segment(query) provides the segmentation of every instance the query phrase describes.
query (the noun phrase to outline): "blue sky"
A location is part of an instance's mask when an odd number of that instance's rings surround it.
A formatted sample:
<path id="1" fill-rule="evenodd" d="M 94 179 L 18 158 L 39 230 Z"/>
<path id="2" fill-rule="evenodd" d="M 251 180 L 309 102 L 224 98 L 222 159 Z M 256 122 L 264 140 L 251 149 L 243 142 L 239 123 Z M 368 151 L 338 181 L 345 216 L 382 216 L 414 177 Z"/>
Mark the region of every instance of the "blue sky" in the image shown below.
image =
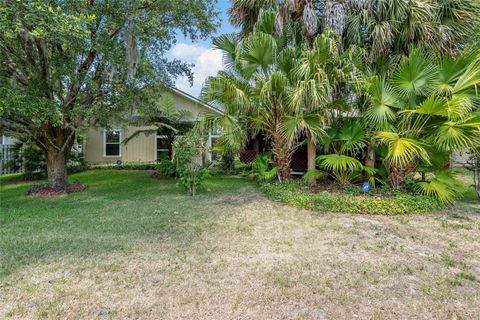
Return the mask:
<path id="1" fill-rule="evenodd" d="M 215 75 L 222 67 L 222 54 L 217 50 L 212 50 L 212 38 L 192 42 L 191 40 L 180 35 L 177 40 L 177 44 L 168 52 L 168 57 L 182 60 L 196 65 L 192 70 L 194 74 L 194 82 L 192 87 L 186 78 L 181 78 L 177 80 L 175 84 L 177 88 L 197 97 L 205 80 L 208 76 Z M 230 33 L 235 31 L 234 27 L 230 25 L 228 20 L 227 11 L 230 5 L 230 0 L 218 0 L 216 7 L 220 11 L 221 25 L 213 36 L 217 36 L 226 33 Z"/>

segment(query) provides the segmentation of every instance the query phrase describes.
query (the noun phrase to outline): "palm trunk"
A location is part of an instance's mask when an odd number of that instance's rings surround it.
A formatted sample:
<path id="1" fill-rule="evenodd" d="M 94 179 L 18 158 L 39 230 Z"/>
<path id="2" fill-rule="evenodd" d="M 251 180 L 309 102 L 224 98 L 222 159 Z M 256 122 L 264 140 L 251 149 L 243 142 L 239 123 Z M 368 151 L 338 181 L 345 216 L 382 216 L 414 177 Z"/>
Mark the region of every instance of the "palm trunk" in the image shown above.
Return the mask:
<path id="1" fill-rule="evenodd" d="M 272 137 L 271 142 L 272 151 L 273 155 L 273 161 L 275 166 L 279 169 L 280 173 L 280 180 L 284 181 L 290 179 L 290 171 L 291 151 L 288 142 L 277 134 Z"/>
<path id="2" fill-rule="evenodd" d="M 365 160 L 365 165 L 371 167 L 375 167 L 375 161 L 376 163 L 375 154 L 375 147 L 373 139 L 372 141 L 370 141 L 367 147 L 366 155 Z"/>
<path id="3" fill-rule="evenodd" d="M 313 170 L 316 168 L 316 146 L 313 137 L 310 132 L 307 132 L 307 167 L 308 171 Z M 315 177 L 309 177 L 307 182 L 311 184 L 315 183 Z"/>
<path id="4" fill-rule="evenodd" d="M 395 166 L 391 168 L 388 176 L 388 180 L 391 186 L 396 189 L 404 189 L 405 187 L 405 180 L 407 172 L 406 168 L 398 166 L 399 167 Z"/>

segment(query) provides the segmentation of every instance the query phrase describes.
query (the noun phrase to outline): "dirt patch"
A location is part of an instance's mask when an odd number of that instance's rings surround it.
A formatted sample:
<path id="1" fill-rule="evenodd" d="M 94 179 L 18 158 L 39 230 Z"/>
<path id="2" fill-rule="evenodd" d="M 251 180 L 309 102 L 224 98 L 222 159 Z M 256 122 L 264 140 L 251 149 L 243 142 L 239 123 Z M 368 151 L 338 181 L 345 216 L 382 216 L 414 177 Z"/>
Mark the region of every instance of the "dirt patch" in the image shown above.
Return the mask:
<path id="1" fill-rule="evenodd" d="M 50 187 L 47 185 L 33 185 L 26 193 L 26 195 L 31 196 L 53 196 L 62 194 L 66 194 L 80 192 L 84 191 L 86 188 L 86 186 L 78 182 L 74 182 L 76 183 L 70 184 L 65 188 L 54 188 Z"/>
<path id="2" fill-rule="evenodd" d="M 307 190 L 310 192 L 315 193 L 319 193 L 325 191 L 330 192 L 341 193 L 345 193 L 344 187 L 338 184 L 334 183 L 330 181 L 322 181 L 314 184 L 310 186 Z"/>

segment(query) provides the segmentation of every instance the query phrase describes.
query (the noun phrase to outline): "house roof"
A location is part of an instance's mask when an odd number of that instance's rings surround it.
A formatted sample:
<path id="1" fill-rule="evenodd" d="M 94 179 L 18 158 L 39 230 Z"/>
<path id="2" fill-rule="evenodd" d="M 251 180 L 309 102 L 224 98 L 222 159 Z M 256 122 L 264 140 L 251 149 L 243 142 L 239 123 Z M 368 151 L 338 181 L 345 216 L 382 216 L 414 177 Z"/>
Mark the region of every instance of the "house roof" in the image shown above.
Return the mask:
<path id="1" fill-rule="evenodd" d="M 179 89 L 172 86 L 167 86 L 168 89 L 176 93 L 193 102 L 197 103 L 201 105 L 207 109 L 212 110 L 210 111 L 216 112 L 222 114 L 224 113 L 223 110 L 219 109 L 208 104 L 203 102 L 197 98 Z"/>

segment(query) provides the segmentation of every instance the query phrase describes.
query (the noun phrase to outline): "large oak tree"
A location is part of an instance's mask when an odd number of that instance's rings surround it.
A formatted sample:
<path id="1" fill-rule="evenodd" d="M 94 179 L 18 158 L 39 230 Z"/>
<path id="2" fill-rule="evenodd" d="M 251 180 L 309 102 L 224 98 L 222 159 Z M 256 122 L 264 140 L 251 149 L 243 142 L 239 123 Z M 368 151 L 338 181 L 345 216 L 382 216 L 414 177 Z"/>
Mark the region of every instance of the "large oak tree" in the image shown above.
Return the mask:
<path id="1" fill-rule="evenodd" d="M 0 131 L 4 134 L 30 140 L 40 147 L 46 159 L 49 186 L 57 188 L 65 188 L 67 184 L 66 165 L 69 153 L 78 133 L 93 124 L 110 125 L 126 108 L 140 102 L 143 92 L 153 92 L 152 88 L 172 81 L 176 76 L 185 75 L 192 79 L 189 65 L 177 60 L 167 60 L 164 55 L 176 41 L 176 37 L 181 34 L 194 40 L 209 36 L 217 27 L 217 14 L 214 10 L 214 2 L 207 0 L 51 0 L 36 1 L 28 0 L 0 0 L 0 124 Z"/>

